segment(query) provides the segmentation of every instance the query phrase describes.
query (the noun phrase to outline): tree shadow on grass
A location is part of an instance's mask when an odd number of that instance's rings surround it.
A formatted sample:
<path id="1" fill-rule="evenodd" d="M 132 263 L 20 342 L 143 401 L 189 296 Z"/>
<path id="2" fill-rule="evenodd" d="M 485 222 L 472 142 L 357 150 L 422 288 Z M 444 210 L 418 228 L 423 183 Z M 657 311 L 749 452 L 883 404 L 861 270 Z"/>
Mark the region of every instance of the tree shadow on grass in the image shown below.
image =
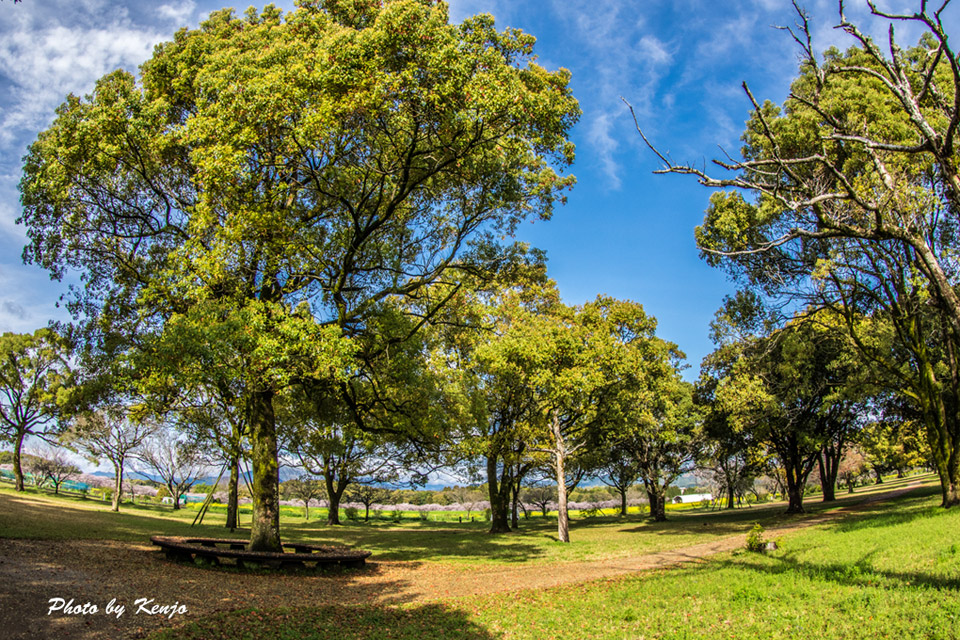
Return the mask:
<path id="1" fill-rule="evenodd" d="M 931 501 L 931 497 L 940 495 L 939 487 L 920 487 L 909 494 L 893 501 L 878 501 L 858 506 L 856 512 L 846 515 L 841 519 L 829 523 L 830 528 L 843 532 L 849 532 L 866 529 L 888 527 L 912 522 L 920 519 L 931 518 L 946 512 Z"/>
<path id="2" fill-rule="evenodd" d="M 322 544 L 344 544 L 368 550 L 378 559 L 403 561 L 434 560 L 440 558 L 447 560 L 459 558 L 466 559 L 478 558 L 511 563 L 524 563 L 544 556 L 544 550 L 535 544 L 523 540 L 523 536 L 536 532 L 532 529 L 514 533 L 488 534 L 486 526 L 465 525 L 400 526 L 395 528 L 361 525 L 350 525 L 339 527 L 301 525 L 285 529 L 284 535 L 307 539 Z"/>
<path id="3" fill-rule="evenodd" d="M 140 628 L 148 631 L 194 622 L 194 635 L 173 634 L 166 637 L 295 638 L 461 638 L 469 640 L 487 640 L 490 636 L 441 609 L 420 608 L 423 619 L 411 619 L 383 603 L 402 606 L 404 611 L 423 595 L 424 589 L 407 570 L 395 574 L 374 561 L 362 569 L 293 572 L 242 571 L 228 567 L 203 567 L 168 561 L 159 550 L 145 551 L 142 546 L 92 540 L 72 541 L 0 540 L 0 626 L 10 638 L 60 638 L 66 640 L 85 640 L 91 637 L 129 637 Z M 95 604 L 99 611 L 78 615 L 63 610 L 47 615 L 51 597 L 72 598 L 74 605 Z M 142 614 L 136 607 L 137 598 L 149 598 L 160 606 L 183 604 L 184 611 L 176 616 Z M 121 616 L 105 615 L 106 604 L 112 601 L 125 605 L 126 611 Z M 405 635 L 374 634 L 376 626 L 406 628 Z M 295 625 L 283 635 L 271 633 L 271 623 Z M 356 617 L 363 623 L 357 628 L 371 630 L 370 635 L 348 633 Z M 311 616 L 295 616 L 282 607 L 297 607 Z M 245 627 L 261 625 L 252 635 Z M 211 626 L 210 619 L 223 621 Z"/>
<path id="4" fill-rule="evenodd" d="M 791 554 L 772 557 L 770 563 L 747 563 L 735 560 L 714 561 L 714 565 L 736 569 L 748 569 L 777 576 L 801 576 L 817 581 L 831 582 L 842 586 L 859 587 L 872 587 L 901 590 L 905 588 L 930 589 L 956 591 L 960 590 L 960 578 L 943 576 L 917 571 L 898 571 L 878 569 L 873 566 L 872 558 L 877 552 L 872 551 L 851 562 L 808 562 L 800 561 Z"/>
<path id="5" fill-rule="evenodd" d="M 149 640 L 233 640 L 244 637 L 267 639 L 338 640 L 363 640 L 383 637 L 398 640 L 494 640 L 500 636 L 471 621 L 465 612 L 439 604 L 430 604 L 421 606 L 400 608 L 364 605 L 262 610 L 242 610 L 212 616 L 152 635 Z"/>
<path id="6" fill-rule="evenodd" d="M 785 518 L 782 510 L 772 505 L 764 505 L 751 508 L 694 513 L 670 514 L 665 522 L 658 522 L 648 519 L 625 531 L 640 533 L 664 535 L 672 535 L 679 532 L 703 534 L 707 533 L 720 537 L 742 533 L 755 523 L 771 523 Z"/>

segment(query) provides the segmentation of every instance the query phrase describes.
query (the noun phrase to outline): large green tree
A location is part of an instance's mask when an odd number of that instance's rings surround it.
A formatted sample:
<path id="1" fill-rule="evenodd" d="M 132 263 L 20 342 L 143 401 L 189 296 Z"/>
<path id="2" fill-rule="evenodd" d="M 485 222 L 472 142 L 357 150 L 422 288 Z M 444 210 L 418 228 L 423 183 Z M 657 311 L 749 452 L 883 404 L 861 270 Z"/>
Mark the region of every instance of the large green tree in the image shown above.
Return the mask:
<path id="1" fill-rule="evenodd" d="M 216 12 L 196 30 L 180 30 L 173 41 L 158 46 L 137 77 L 119 70 L 101 79 L 90 97 L 68 97 L 53 123 L 29 149 L 21 189 L 29 243 L 23 256 L 59 277 L 74 269 L 83 273 L 85 286 L 70 303 L 93 339 L 125 332 L 153 336 L 137 346 L 150 352 L 155 365 L 174 377 L 192 351 L 180 343 L 230 346 L 221 367 L 231 380 L 242 380 L 253 469 L 254 515 L 250 549 L 280 548 L 275 397 L 303 379 L 345 382 L 365 361 L 356 359 L 371 318 L 390 299 L 415 297 L 450 269 L 484 271 L 503 258 L 497 241 L 530 216 L 546 220 L 572 180 L 553 169 L 573 162 L 573 146 L 564 137 L 580 112 L 568 89 L 568 71 L 549 72 L 532 60 L 533 37 L 516 30 L 497 31 L 488 14 L 450 25 L 446 3 L 429 0 L 304 0 L 287 16 L 272 6 L 237 19 L 229 10 Z M 410 335 L 403 332 L 382 341 L 384 349 Z"/>
<path id="2" fill-rule="evenodd" d="M 851 403 L 841 395 L 848 389 L 849 378 L 841 336 L 822 328 L 809 319 L 805 321 L 798 319 L 785 327 L 763 336 L 749 336 L 721 345 L 712 358 L 717 378 L 714 395 L 715 411 L 724 415 L 722 426 L 763 447 L 775 456 L 784 474 L 788 500 L 788 513 L 803 513 L 803 495 L 807 479 L 818 462 L 830 488 L 835 484 L 837 467 L 856 417 Z M 832 456 L 829 461 L 823 459 L 827 453 Z"/>
<path id="3" fill-rule="evenodd" d="M 955 354 L 960 352 L 960 278 L 955 263 L 960 195 L 960 160 L 955 146 L 960 118 L 960 63 L 941 18 L 948 1 L 936 10 L 923 1 L 914 13 L 889 14 L 868 1 L 873 14 L 891 23 L 885 47 L 847 19 L 840 2 L 840 27 L 852 37 L 853 46 L 844 53 L 832 48 L 821 57 L 813 50 L 808 19 L 801 11 L 800 28 L 792 33 L 803 51 L 800 71 L 783 106 L 758 102 L 747 92 L 754 108 L 745 132 L 742 159 L 717 162 L 733 175 L 716 178 L 695 167 L 673 165 L 662 155 L 667 171 L 697 175 L 704 185 L 742 190 L 716 194 L 696 239 L 709 262 L 727 268 L 746 286 L 765 293 L 789 309 L 790 302 L 831 308 L 846 319 L 846 331 L 860 350 L 862 362 L 892 380 L 921 413 L 941 481 L 944 506 L 960 504 L 960 374 Z M 924 30 L 918 46 L 904 49 L 895 40 L 894 26 L 903 24 Z M 876 332 L 862 331 L 871 324 L 887 326 L 892 349 L 877 349 Z"/>
<path id="4" fill-rule="evenodd" d="M 595 471 L 599 461 L 590 446 L 599 441 L 629 442 L 630 438 L 618 438 L 609 434 L 624 435 L 632 429 L 631 420 L 654 415 L 654 423 L 663 417 L 654 406 L 666 408 L 670 401 L 657 404 L 656 391 L 668 393 L 666 388 L 654 389 L 650 383 L 671 345 L 653 336 L 657 321 L 646 314 L 640 304 L 599 295 L 596 300 L 579 307 L 571 307 L 558 303 L 540 313 L 528 315 L 498 342 L 498 349 L 506 361 L 515 363 L 525 387 L 531 391 L 533 399 L 529 421 L 531 450 L 547 454 L 552 464 L 558 495 L 558 539 L 569 543 L 567 494 L 586 473 Z M 659 467 L 649 457 L 642 460 L 631 450 L 643 473 Z"/>
<path id="5" fill-rule="evenodd" d="M 652 518 L 657 521 L 665 520 L 666 489 L 684 472 L 691 470 L 700 442 L 701 429 L 699 412 L 693 403 L 692 386 L 681 378 L 684 356 L 676 345 L 655 336 L 656 320 L 645 314 L 640 304 L 600 297 L 585 308 L 596 316 L 597 322 L 592 331 L 601 328 L 607 340 L 606 377 L 609 385 L 604 391 L 598 411 L 599 428 L 594 430 L 594 435 L 620 449 L 627 460 L 631 461 L 647 493 Z M 621 488 L 621 500 L 626 496 Z"/>
<path id="6" fill-rule="evenodd" d="M 38 436 L 45 439 L 53 438 L 62 427 L 60 419 L 61 410 L 70 393 L 72 375 L 68 360 L 71 349 L 69 342 L 52 329 L 40 329 L 32 334 L 4 333 L 0 338 L 0 436 L 14 445 L 13 465 L 16 491 L 24 490 L 21 456 L 24 439 L 29 436 Z"/>
<path id="7" fill-rule="evenodd" d="M 431 365 L 442 385 L 446 413 L 452 417 L 449 434 L 454 446 L 452 453 L 455 460 L 478 461 L 478 475 L 484 478 L 491 511 L 491 533 L 509 532 L 511 528 L 510 503 L 519 500 L 519 490 L 523 477 L 534 465 L 535 454 L 529 451 L 531 414 L 535 405 L 534 392 L 527 377 L 529 360 L 510 351 L 524 333 L 530 318 L 546 312 L 559 302 L 559 295 L 553 283 L 546 279 L 544 266 L 535 254 L 513 264 L 516 268 L 502 272 L 499 277 L 481 286 L 477 282 L 460 290 L 446 310 L 443 326 L 436 333 L 432 344 Z"/>

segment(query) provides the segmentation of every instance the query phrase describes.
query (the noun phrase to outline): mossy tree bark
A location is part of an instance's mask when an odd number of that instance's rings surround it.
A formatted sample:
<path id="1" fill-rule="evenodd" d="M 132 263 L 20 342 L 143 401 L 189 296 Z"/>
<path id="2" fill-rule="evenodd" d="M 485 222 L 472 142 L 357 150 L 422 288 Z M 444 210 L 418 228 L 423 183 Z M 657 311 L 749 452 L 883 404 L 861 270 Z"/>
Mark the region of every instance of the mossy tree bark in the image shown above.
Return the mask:
<path id="1" fill-rule="evenodd" d="M 118 513 L 122 494 L 122 487 L 123 467 L 122 460 L 119 464 L 117 463 L 114 464 L 115 474 L 115 483 L 114 494 L 112 498 L 112 503 L 111 510 Z"/>
<path id="2" fill-rule="evenodd" d="M 508 514 L 510 490 L 512 484 L 509 478 L 508 466 L 504 464 L 498 464 L 499 456 L 495 453 L 488 455 L 486 459 L 487 480 L 491 514 L 491 525 L 489 533 L 507 533 L 511 531 Z M 501 471 L 505 476 L 501 478 Z"/>
<path id="3" fill-rule="evenodd" d="M 19 433 L 16 439 L 13 460 L 13 468 L 15 479 L 15 490 L 19 492 L 24 491 L 24 483 L 21 459 L 22 447 L 25 434 L 23 433 Z"/>
<path id="4" fill-rule="evenodd" d="M 253 551 L 282 551 L 280 536 L 279 471 L 276 423 L 273 402 L 274 393 L 270 391 L 259 391 L 251 394 L 250 407 L 250 422 L 252 449 L 252 477 L 253 520 L 251 528 L 251 537 L 247 549 Z"/>
<path id="5" fill-rule="evenodd" d="M 230 461 L 230 474 L 228 490 L 227 510 L 227 514 L 225 526 L 232 531 L 238 528 L 239 485 L 239 456 L 235 456 Z"/>

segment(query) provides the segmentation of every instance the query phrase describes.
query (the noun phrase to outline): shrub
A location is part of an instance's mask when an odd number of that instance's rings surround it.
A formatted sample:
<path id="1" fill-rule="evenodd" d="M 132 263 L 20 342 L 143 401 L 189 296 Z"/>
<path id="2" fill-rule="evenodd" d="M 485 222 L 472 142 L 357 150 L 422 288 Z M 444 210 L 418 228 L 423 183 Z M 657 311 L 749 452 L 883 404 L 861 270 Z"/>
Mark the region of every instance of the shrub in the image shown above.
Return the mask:
<path id="1" fill-rule="evenodd" d="M 756 552 L 764 552 L 768 550 L 776 549 L 779 545 L 780 540 L 772 541 L 765 540 L 763 536 L 764 532 L 764 528 L 759 524 L 755 524 L 751 531 L 747 534 L 746 547 L 749 551 Z"/>
<path id="2" fill-rule="evenodd" d="M 344 508 L 344 513 L 347 520 L 354 521 L 359 521 L 359 508 L 352 506 L 348 506 Z"/>
<path id="3" fill-rule="evenodd" d="M 391 519 L 396 522 L 398 523 L 401 521 L 402 517 L 402 511 L 399 509 L 394 509 L 391 513 Z"/>
<path id="4" fill-rule="evenodd" d="M 759 524 L 755 524 L 754 526 L 747 536 L 746 541 L 746 546 L 748 550 L 756 552 L 762 551 L 766 544 L 763 537 L 764 528 Z"/>

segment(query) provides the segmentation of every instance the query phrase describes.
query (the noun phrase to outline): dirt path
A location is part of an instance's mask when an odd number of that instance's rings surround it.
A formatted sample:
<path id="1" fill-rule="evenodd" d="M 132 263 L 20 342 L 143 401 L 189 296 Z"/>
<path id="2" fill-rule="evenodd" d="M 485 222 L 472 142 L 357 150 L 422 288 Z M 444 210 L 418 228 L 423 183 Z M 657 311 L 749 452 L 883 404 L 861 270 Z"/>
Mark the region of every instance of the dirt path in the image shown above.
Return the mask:
<path id="1" fill-rule="evenodd" d="M 546 571 L 542 565 L 477 567 L 457 567 L 432 563 L 373 561 L 365 571 L 335 575 L 300 576 L 296 575 L 253 575 L 194 568 L 170 563 L 152 546 L 112 541 L 48 541 L 0 539 L 0 636 L 7 638 L 56 638 L 84 640 L 143 637 L 152 630 L 218 612 L 242 608 L 269 608 L 285 606 L 317 606 L 336 603 L 379 605 L 429 601 L 508 590 L 539 589 L 671 566 L 742 547 L 745 535 L 734 535 L 695 545 L 656 553 L 609 560 L 555 563 Z M 777 534 L 820 524 L 879 500 L 891 499 L 918 487 L 918 483 L 899 490 L 873 496 L 862 503 L 770 530 Z M 97 606 L 97 613 L 65 615 L 61 610 L 48 615 L 51 598 L 60 598 L 81 608 L 86 602 Z M 186 613 L 168 616 L 137 612 L 136 599 L 152 599 L 151 605 L 186 606 Z M 112 599 L 126 608 L 121 616 L 106 614 L 104 610 Z"/>

